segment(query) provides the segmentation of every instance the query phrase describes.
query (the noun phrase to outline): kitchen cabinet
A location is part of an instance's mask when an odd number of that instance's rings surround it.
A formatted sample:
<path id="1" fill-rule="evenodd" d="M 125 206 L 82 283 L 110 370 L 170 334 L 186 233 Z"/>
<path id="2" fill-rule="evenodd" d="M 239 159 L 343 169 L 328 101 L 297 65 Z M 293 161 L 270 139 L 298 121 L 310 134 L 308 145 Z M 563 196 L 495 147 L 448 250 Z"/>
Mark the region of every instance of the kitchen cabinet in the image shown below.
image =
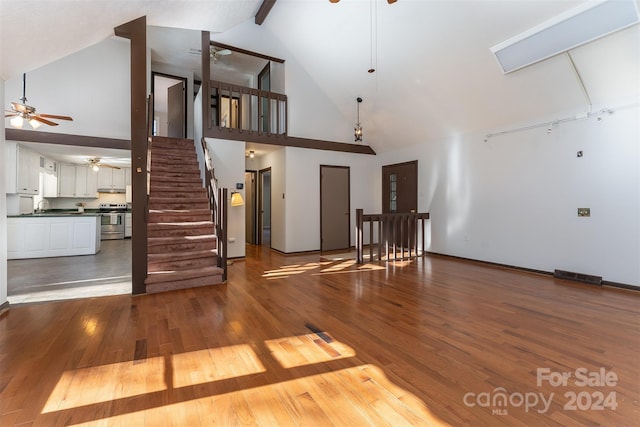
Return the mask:
<path id="1" fill-rule="evenodd" d="M 98 181 L 97 173 L 87 166 L 66 164 L 60 164 L 58 176 L 58 197 L 83 198 L 97 198 L 97 193 Z"/>
<path id="2" fill-rule="evenodd" d="M 125 188 L 125 169 L 129 168 L 120 168 L 118 169 L 106 167 L 101 167 L 98 172 L 98 190 L 108 192 L 112 191 L 114 192 L 119 191 L 124 192 Z"/>
<path id="3" fill-rule="evenodd" d="M 100 215 L 88 215 L 35 216 L 11 217 L 7 218 L 7 259 L 19 259 L 96 254 L 101 248 L 100 230 Z"/>
<path id="4" fill-rule="evenodd" d="M 43 176 L 42 187 L 41 189 L 43 198 L 54 198 L 58 197 L 58 163 L 50 159 L 45 158 L 41 156 L 40 159 L 40 172 Z"/>
<path id="5" fill-rule="evenodd" d="M 76 168 L 76 184 L 75 197 L 88 198 L 97 198 L 98 182 L 97 183 L 98 175 L 92 168 L 85 166 L 78 166 Z"/>
<path id="6" fill-rule="evenodd" d="M 6 193 L 15 194 L 27 194 L 34 195 L 39 193 L 39 185 L 40 155 L 16 143 L 6 142 L 6 160 L 5 165 Z"/>
<path id="7" fill-rule="evenodd" d="M 58 175 L 58 197 L 75 197 L 75 188 L 76 184 L 75 171 L 75 165 L 64 164 L 60 164 Z"/>

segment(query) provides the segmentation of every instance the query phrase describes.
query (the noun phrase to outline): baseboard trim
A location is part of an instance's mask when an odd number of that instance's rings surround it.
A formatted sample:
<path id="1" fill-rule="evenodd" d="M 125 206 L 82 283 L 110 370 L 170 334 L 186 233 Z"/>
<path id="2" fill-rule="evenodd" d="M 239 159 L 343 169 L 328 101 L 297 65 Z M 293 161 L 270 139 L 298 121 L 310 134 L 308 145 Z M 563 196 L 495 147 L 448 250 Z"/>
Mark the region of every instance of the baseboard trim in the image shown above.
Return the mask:
<path id="1" fill-rule="evenodd" d="M 494 267 L 512 269 L 529 273 L 545 275 L 553 277 L 555 273 L 546 271 L 516 266 L 505 264 L 497 263 L 469 258 L 427 251 L 427 255 L 434 255 L 471 262 L 489 265 Z M 640 286 L 602 280 L 601 285 L 602 287 L 606 287 L 640 292 Z M 584 282 L 575 282 L 577 283 L 586 284 L 592 286 L 594 285 Z M 570 280 L 568 279 L 559 279 L 562 280 Z"/>
<path id="2" fill-rule="evenodd" d="M 523 267 L 506 264 L 498 263 L 470 258 L 463 257 L 452 255 L 445 254 L 434 252 L 426 251 L 426 254 L 440 256 L 460 260 L 477 263 L 488 265 L 500 268 L 513 269 L 529 273 L 545 275 L 549 276 L 553 276 L 553 272 L 551 272 Z"/>
<path id="3" fill-rule="evenodd" d="M 10 305 L 9 301 L 6 301 L 0 305 L 0 316 L 4 314 L 9 311 Z"/>
<path id="4" fill-rule="evenodd" d="M 609 287 L 618 289 L 629 290 L 637 292 L 640 292 L 640 286 L 638 286 L 622 283 L 606 281 L 602 280 L 602 286 L 605 287 Z"/>

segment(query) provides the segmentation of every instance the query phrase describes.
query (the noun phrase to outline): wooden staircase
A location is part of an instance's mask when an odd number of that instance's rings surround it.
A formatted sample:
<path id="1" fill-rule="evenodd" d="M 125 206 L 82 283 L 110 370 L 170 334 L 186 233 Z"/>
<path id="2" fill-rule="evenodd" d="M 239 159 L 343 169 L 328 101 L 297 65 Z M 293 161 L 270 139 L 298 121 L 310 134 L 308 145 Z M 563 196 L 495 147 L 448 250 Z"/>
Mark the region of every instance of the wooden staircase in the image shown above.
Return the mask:
<path id="1" fill-rule="evenodd" d="M 223 283 L 223 269 L 217 266 L 217 239 L 206 189 L 203 186 L 193 140 L 162 137 L 154 136 L 151 143 L 151 163 L 150 186 L 147 227 L 148 239 L 148 272 L 145 282 L 147 294 L 191 287 L 213 285 Z"/>

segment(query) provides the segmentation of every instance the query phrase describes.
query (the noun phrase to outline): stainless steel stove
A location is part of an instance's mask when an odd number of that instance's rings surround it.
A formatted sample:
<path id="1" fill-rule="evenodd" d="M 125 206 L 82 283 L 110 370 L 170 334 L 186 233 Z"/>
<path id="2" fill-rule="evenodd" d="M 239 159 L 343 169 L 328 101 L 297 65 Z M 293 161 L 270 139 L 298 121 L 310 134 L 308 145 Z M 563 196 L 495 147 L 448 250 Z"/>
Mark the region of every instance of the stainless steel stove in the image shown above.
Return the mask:
<path id="1" fill-rule="evenodd" d="M 127 203 L 100 203 L 99 208 L 101 215 L 101 240 L 125 239 L 125 214 L 127 210 Z"/>

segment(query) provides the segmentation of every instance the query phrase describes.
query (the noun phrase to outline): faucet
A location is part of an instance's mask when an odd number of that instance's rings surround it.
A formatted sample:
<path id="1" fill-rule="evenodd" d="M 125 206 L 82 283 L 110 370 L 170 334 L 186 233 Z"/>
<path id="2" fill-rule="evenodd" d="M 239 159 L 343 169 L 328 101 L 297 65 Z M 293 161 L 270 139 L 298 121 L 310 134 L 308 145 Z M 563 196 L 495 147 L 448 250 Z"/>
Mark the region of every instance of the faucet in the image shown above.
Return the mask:
<path id="1" fill-rule="evenodd" d="M 45 208 L 44 210 L 41 206 L 42 202 L 45 202 L 45 204 L 48 208 L 48 201 L 44 198 L 40 200 L 37 205 L 36 212 L 43 213 L 41 212 L 45 212 Z"/>

